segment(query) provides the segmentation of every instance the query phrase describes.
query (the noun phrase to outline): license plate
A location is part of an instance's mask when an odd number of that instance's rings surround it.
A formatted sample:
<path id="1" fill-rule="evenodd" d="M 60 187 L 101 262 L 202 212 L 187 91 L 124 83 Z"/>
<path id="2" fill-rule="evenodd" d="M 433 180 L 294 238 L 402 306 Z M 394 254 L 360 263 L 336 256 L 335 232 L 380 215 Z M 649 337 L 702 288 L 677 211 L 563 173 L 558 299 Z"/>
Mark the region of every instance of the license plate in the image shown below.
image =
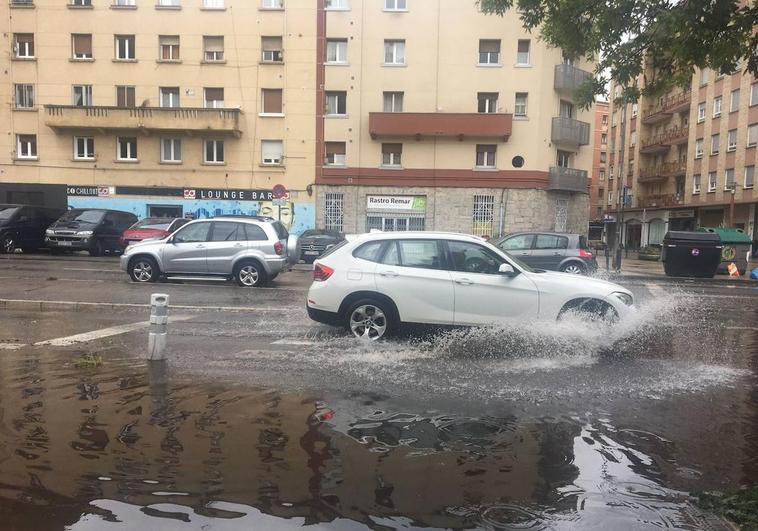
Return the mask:
<path id="1" fill-rule="evenodd" d="M 304 254 L 307 255 L 318 255 L 321 253 L 318 251 L 305 251 Z"/>
<path id="2" fill-rule="evenodd" d="M 57 243 L 59 244 L 57 245 L 62 246 L 72 246 L 72 242 L 68 241 L 61 241 Z"/>

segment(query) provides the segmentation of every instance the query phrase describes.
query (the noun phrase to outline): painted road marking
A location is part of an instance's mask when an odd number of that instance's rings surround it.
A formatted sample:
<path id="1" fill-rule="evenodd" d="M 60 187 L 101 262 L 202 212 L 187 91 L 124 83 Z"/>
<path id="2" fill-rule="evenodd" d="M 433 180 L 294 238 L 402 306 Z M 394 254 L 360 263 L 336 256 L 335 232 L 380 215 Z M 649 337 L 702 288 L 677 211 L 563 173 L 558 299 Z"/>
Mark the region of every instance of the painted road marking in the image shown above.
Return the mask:
<path id="1" fill-rule="evenodd" d="M 37 342 L 32 345 L 36 346 L 54 346 L 58 347 L 67 346 L 74 344 L 87 342 L 130 332 L 149 327 L 149 321 L 140 322 L 104 328 L 97 330 L 79 334 Z M 169 323 L 173 322 L 184 321 L 192 318 L 192 316 L 173 316 L 169 318 Z"/>
<path id="2" fill-rule="evenodd" d="M 280 345 L 287 345 L 306 346 L 310 346 L 318 344 L 313 341 L 302 340 L 296 339 L 281 339 L 272 342 L 271 344 Z"/>
<path id="3" fill-rule="evenodd" d="M 90 308 L 104 307 L 113 308 L 135 308 L 140 309 L 149 308 L 150 304 L 136 303 L 83 302 L 75 301 L 57 301 L 41 300 L 19 299 L 0 299 L 0 306 L 8 306 L 19 305 L 23 306 L 30 305 L 45 309 Z M 259 312 L 288 312 L 294 309 L 291 307 L 257 307 L 235 306 L 213 306 L 191 305 L 179 305 L 171 304 L 170 309 L 209 311 Z"/>
<path id="4" fill-rule="evenodd" d="M 22 348 L 26 346 L 26 344 L 20 343 L 0 343 L 0 350 L 17 350 Z"/>

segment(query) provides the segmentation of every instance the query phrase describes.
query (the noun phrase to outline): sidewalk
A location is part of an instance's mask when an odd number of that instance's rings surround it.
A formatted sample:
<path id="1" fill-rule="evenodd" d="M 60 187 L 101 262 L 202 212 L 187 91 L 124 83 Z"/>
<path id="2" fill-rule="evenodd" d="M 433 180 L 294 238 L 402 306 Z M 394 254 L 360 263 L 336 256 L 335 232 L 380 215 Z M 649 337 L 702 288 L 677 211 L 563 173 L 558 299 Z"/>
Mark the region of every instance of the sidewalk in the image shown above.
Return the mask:
<path id="1" fill-rule="evenodd" d="M 630 252 L 630 258 L 622 258 L 622 266 L 620 274 L 616 274 L 613 270 L 613 265 L 611 264 L 610 276 L 618 278 L 642 278 L 661 279 L 666 278 L 674 280 L 688 278 L 690 277 L 666 277 L 664 270 L 663 263 L 659 261 L 649 261 L 632 258 Z M 738 278 L 731 278 L 727 275 L 717 274 L 713 279 L 703 278 L 697 279 L 708 282 L 746 282 L 758 284 L 758 280 L 751 280 L 749 276 L 751 270 L 758 267 L 758 262 L 754 260 L 749 262 L 746 274 Z M 597 257 L 599 267 L 597 272 L 605 274 L 605 258 L 602 254 Z"/>

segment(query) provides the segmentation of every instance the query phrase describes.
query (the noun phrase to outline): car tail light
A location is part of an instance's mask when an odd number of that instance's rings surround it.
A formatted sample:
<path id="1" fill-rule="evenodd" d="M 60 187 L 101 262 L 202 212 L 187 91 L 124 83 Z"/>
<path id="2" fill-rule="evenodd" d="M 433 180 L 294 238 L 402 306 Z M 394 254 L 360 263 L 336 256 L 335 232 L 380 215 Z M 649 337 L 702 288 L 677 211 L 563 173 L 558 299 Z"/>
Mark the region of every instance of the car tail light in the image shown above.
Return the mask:
<path id="1" fill-rule="evenodd" d="M 593 254 L 589 251 L 582 249 L 580 249 L 579 252 L 579 256 L 582 258 L 592 258 L 593 256 Z"/>
<path id="2" fill-rule="evenodd" d="M 313 277 L 313 281 L 325 281 L 333 275 L 334 269 L 322 264 L 314 264 Z"/>
<path id="3" fill-rule="evenodd" d="M 282 255 L 284 247 L 282 243 L 280 241 L 276 241 L 274 244 L 274 249 L 276 254 L 278 255 Z"/>

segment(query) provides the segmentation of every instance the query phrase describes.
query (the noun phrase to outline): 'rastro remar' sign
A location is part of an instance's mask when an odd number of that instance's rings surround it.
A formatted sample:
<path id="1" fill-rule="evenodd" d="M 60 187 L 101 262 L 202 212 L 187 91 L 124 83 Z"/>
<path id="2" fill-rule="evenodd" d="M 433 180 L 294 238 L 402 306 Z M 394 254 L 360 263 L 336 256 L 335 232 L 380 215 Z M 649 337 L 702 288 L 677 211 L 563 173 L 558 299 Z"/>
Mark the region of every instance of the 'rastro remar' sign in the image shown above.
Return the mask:
<path id="1" fill-rule="evenodd" d="M 367 198 L 367 210 L 400 210 L 423 211 L 426 209 L 426 196 L 383 196 L 369 195 Z"/>

